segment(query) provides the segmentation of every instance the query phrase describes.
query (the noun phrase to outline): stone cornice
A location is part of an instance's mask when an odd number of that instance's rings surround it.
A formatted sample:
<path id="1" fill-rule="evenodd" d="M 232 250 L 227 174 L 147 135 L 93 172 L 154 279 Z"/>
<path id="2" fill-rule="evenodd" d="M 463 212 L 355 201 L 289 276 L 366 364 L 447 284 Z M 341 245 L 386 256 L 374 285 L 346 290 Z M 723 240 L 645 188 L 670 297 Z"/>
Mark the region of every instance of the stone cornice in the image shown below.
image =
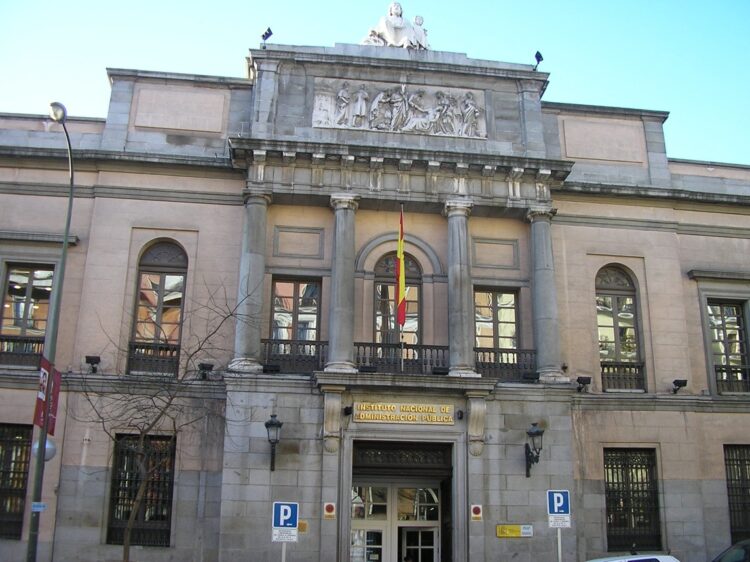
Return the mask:
<path id="1" fill-rule="evenodd" d="M 601 228 L 610 228 L 669 232 L 684 235 L 706 236 L 750 239 L 750 228 L 745 228 L 716 225 L 692 224 L 681 223 L 674 221 L 664 221 L 626 218 L 559 214 L 554 219 L 553 224 L 558 225 L 583 226 Z"/>
<path id="2" fill-rule="evenodd" d="M 496 381 L 490 379 L 453 377 L 441 375 L 431 375 L 409 376 L 398 374 L 368 373 L 341 374 L 337 373 L 316 372 L 313 376 L 313 383 L 320 387 L 327 385 L 343 385 L 348 391 L 361 390 L 375 390 L 382 392 L 410 390 L 424 393 L 426 388 L 435 394 L 446 393 L 458 393 L 462 394 L 473 391 L 489 393 L 495 388 Z"/>
<path id="3" fill-rule="evenodd" d="M 192 84 L 199 83 L 210 85 L 225 86 L 243 88 L 248 88 L 252 86 L 252 81 L 249 79 L 209 75 L 189 74 L 170 72 L 150 71 L 131 69 L 107 68 L 106 70 L 111 82 L 112 78 L 120 78 L 136 80 L 149 80 L 162 82 L 167 81 L 175 81 L 188 82 Z"/>
<path id="4" fill-rule="evenodd" d="M 592 394 L 574 393 L 572 397 L 572 404 L 573 410 L 584 411 L 668 411 L 698 413 L 750 413 L 750 395 L 745 396 L 697 396 L 666 394 Z"/>
<path id="5" fill-rule="evenodd" d="M 542 108 L 543 112 L 552 112 L 567 113 L 604 115 L 608 117 L 633 117 L 654 119 L 663 123 L 669 116 L 669 111 L 648 110 L 628 108 L 601 106 L 578 104 L 542 101 Z"/>
<path id="6" fill-rule="evenodd" d="M 45 243 L 49 244 L 62 245 L 63 241 L 63 235 L 43 232 L 13 231 L 6 231 L 0 231 L 0 241 L 24 242 L 37 243 Z M 76 246 L 80 240 L 76 235 L 70 234 L 68 237 L 68 246 Z"/>
<path id="7" fill-rule="evenodd" d="M 307 64 L 331 65 L 334 69 L 341 66 L 386 69 L 401 73 L 405 72 L 446 73 L 454 75 L 469 75 L 496 79 L 503 78 L 538 82 L 540 91 L 544 91 L 548 82 L 549 73 L 534 71 L 531 65 L 503 63 L 469 58 L 465 54 L 436 51 L 408 51 L 404 49 L 344 44 L 337 44 L 332 48 L 267 45 L 265 49 L 251 49 L 248 64 L 250 69 L 266 62 L 291 62 Z"/>
<path id="8" fill-rule="evenodd" d="M 264 152 L 265 165 L 273 162 L 288 164 L 292 162 L 311 165 L 317 161 L 328 164 L 338 163 L 342 166 L 349 167 L 353 165 L 377 166 L 392 165 L 402 171 L 406 162 L 410 170 L 428 170 L 437 169 L 456 174 L 473 171 L 477 174 L 487 176 L 491 170 L 496 175 L 510 174 L 515 169 L 521 169 L 523 175 L 535 180 L 543 176 L 552 184 L 560 183 L 567 177 L 574 164 L 569 161 L 520 157 L 483 153 L 436 151 L 413 148 L 333 143 L 254 139 L 247 137 L 231 137 L 228 139 L 234 166 L 242 168 L 249 167 L 258 152 Z"/>
<path id="9" fill-rule="evenodd" d="M 625 185 L 579 182 L 565 182 L 560 188 L 554 188 L 553 198 L 558 194 L 582 195 L 599 197 L 659 199 L 666 200 L 693 202 L 705 204 L 741 205 L 746 206 L 750 205 L 750 196 L 738 194 L 717 193 L 704 191 L 695 191 L 680 189 L 638 185 Z"/>

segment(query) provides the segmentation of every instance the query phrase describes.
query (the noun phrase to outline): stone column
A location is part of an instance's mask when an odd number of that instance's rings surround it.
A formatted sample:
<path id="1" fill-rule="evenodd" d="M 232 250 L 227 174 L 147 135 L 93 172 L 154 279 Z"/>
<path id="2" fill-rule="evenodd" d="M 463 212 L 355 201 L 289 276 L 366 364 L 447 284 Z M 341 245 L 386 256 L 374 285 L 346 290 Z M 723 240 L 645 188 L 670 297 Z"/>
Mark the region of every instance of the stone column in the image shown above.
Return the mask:
<path id="1" fill-rule="evenodd" d="M 466 198 L 454 198 L 446 201 L 444 212 L 448 219 L 448 300 L 450 376 L 479 377 L 475 370 L 475 364 L 473 347 L 474 335 L 473 290 L 470 271 L 468 228 L 468 218 L 473 204 L 471 200 Z"/>
<path id="2" fill-rule="evenodd" d="M 234 358 L 229 365 L 229 370 L 239 372 L 258 372 L 262 370 L 261 343 L 261 327 L 260 323 L 264 293 L 265 261 L 267 210 L 271 198 L 268 194 L 246 189 L 244 193 L 245 209 L 240 270 L 234 352 Z"/>
<path id="3" fill-rule="evenodd" d="M 538 209 L 530 209 L 526 217 L 531 223 L 532 292 L 533 308 L 533 329 L 537 358 L 537 371 L 542 382 L 569 382 L 569 378 L 561 371 L 558 313 L 551 233 L 551 220 L 557 210 L 546 207 Z"/>
<path id="4" fill-rule="evenodd" d="M 354 301 L 355 246 L 354 242 L 355 226 L 355 213 L 358 206 L 358 196 L 345 193 L 331 195 L 331 205 L 335 211 L 335 217 L 331 293 L 329 313 L 329 338 L 328 359 L 325 371 L 357 372 L 353 361 Z"/>

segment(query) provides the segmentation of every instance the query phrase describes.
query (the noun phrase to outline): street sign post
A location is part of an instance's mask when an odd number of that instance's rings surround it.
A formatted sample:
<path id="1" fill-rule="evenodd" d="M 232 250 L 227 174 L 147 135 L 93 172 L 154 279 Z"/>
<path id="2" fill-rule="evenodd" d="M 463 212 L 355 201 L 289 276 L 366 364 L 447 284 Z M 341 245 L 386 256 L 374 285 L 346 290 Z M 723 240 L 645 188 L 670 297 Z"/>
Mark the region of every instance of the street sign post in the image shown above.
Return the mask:
<path id="1" fill-rule="evenodd" d="M 561 541 L 561 528 L 571 528 L 571 518 L 570 495 L 568 490 L 547 490 L 547 509 L 548 513 L 549 527 L 557 529 L 557 540 L 558 562 L 562 562 Z"/>
<path id="2" fill-rule="evenodd" d="M 286 556 L 286 542 L 298 542 L 299 504 L 295 502 L 273 502 L 272 532 L 272 542 L 282 542 L 282 562 L 285 562 Z"/>

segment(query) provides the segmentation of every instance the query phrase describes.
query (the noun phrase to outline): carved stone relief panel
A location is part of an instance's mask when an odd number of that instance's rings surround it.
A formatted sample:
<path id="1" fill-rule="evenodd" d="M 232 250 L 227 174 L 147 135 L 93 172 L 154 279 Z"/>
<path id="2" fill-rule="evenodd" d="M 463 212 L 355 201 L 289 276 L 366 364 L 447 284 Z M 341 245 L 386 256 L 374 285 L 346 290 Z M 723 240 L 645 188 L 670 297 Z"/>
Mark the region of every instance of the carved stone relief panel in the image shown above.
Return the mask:
<path id="1" fill-rule="evenodd" d="M 473 138 L 487 138 L 484 96 L 483 91 L 452 88 L 421 86 L 412 86 L 404 84 L 344 81 L 320 78 L 315 79 L 315 97 L 312 121 L 313 127 L 347 129 Z"/>

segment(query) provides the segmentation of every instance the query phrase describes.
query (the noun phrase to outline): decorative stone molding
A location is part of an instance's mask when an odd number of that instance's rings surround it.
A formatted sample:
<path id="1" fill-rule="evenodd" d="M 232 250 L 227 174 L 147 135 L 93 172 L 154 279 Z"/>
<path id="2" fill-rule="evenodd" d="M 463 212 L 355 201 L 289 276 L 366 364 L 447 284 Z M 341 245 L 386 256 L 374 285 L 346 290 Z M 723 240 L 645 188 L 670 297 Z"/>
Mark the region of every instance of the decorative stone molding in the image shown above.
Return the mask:
<path id="1" fill-rule="evenodd" d="M 438 87 L 421 85 L 417 87 L 407 85 L 381 82 L 342 82 L 326 78 L 316 78 L 312 122 L 312 126 L 318 128 L 334 128 L 483 139 L 487 137 L 486 118 L 484 95 L 480 90 Z"/>
<path id="2" fill-rule="evenodd" d="M 333 453 L 338 452 L 341 438 L 342 394 L 346 387 L 342 386 L 333 386 L 325 385 L 320 388 L 324 394 L 324 414 L 323 433 L 324 447 L 327 453 Z"/>
<path id="3" fill-rule="evenodd" d="M 454 198 L 446 200 L 443 214 L 447 217 L 458 214 L 466 217 L 470 216 L 473 205 L 473 200 L 466 198 Z"/>
<path id="4" fill-rule="evenodd" d="M 360 197 L 357 195 L 345 193 L 340 193 L 331 195 L 331 207 L 335 210 L 343 209 L 356 211 L 358 207 L 358 201 Z"/>
<path id="5" fill-rule="evenodd" d="M 542 208 L 530 208 L 526 214 L 526 218 L 529 222 L 533 222 L 540 219 L 550 221 L 554 217 L 557 212 L 556 208 L 540 207 Z"/>
<path id="6" fill-rule="evenodd" d="M 481 392 L 471 391 L 466 393 L 468 412 L 467 430 L 469 447 L 469 451 L 472 456 L 481 456 L 484 448 L 485 438 L 486 403 L 485 399 L 487 392 Z"/>

